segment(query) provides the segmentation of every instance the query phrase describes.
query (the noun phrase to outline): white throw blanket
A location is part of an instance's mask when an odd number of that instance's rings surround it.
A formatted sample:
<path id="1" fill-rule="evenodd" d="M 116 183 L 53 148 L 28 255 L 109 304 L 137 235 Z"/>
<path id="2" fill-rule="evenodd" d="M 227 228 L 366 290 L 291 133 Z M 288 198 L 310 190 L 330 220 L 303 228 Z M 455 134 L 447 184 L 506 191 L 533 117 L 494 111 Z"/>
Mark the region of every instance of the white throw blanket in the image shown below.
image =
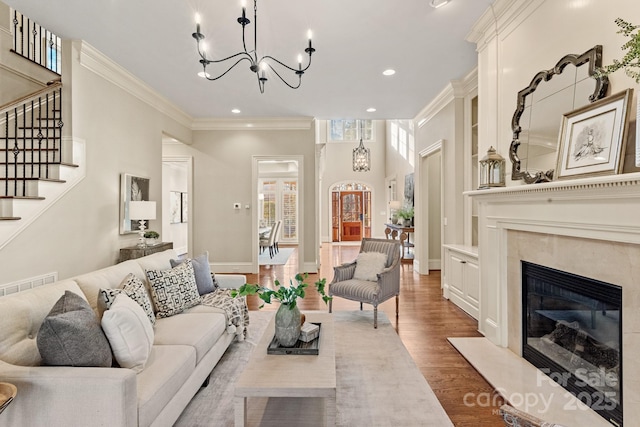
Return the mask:
<path id="1" fill-rule="evenodd" d="M 247 327 L 249 324 L 249 314 L 245 297 L 232 297 L 230 289 L 217 288 L 213 292 L 201 296 L 201 304 L 220 310 L 226 317 L 227 333 L 231 334 L 235 334 L 238 341 L 243 341 L 246 335 Z"/>

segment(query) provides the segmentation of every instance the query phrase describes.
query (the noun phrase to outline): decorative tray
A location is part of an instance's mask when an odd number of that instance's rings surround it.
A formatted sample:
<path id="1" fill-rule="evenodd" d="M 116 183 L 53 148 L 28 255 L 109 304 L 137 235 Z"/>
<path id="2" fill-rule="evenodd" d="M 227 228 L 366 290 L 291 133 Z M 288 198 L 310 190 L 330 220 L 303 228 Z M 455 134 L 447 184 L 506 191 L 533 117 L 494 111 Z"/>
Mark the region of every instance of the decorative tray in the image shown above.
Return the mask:
<path id="1" fill-rule="evenodd" d="M 293 347 L 282 347 L 278 341 L 274 336 L 267 349 L 267 354 L 282 355 L 319 355 L 319 346 L 320 332 L 318 337 L 309 342 L 304 342 L 299 339 Z M 312 323 L 317 325 L 321 328 L 321 323 Z"/>
<path id="2" fill-rule="evenodd" d="M 0 382 L 0 412 L 1 414 L 4 410 L 11 402 L 17 394 L 17 388 L 12 384 L 8 383 Z"/>

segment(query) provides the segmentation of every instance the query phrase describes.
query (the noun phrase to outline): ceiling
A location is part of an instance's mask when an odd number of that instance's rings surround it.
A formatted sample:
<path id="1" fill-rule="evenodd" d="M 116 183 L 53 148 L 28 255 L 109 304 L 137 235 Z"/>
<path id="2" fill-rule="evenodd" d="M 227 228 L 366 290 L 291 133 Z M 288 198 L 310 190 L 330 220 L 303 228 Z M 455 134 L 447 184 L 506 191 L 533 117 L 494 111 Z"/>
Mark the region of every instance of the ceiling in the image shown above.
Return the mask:
<path id="1" fill-rule="evenodd" d="M 297 66 L 297 55 L 307 47 L 307 30 L 312 28 L 314 52 L 312 66 L 304 75 L 300 90 L 291 90 L 271 75 L 261 95 L 255 77 L 244 61 L 219 80 L 211 82 L 196 76 L 202 70 L 192 34 L 195 30 L 195 11 L 201 14 L 201 32 L 207 37 L 209 58 L 225 57 L 241 51 L 241 27 L 236 20 L 241 12 L 239 0 L 100 0 L 1 0 L 65 39 L 82 39 L 125 68 L 194 118 L 293 117 L 394 119 L 412 118 L 452 80 L 463 78 L 478 63 L 474 45 L 464 40 L 472 26 L 494 0 L 454 0 L 437 10 L 430 6 L 430 0 L 258 0 L 258 55 L 272 55 L 291 66 Z M 250 50 L 253 43 L 253 8 L 250 0 L 247 13 L 252 22 L 247 28 Z M 386 78 L 381 72 L 390 68 L 397 70 L 395 75 Z M 231 113 L 231 109 L 240 109 L 240 114 Z"/>

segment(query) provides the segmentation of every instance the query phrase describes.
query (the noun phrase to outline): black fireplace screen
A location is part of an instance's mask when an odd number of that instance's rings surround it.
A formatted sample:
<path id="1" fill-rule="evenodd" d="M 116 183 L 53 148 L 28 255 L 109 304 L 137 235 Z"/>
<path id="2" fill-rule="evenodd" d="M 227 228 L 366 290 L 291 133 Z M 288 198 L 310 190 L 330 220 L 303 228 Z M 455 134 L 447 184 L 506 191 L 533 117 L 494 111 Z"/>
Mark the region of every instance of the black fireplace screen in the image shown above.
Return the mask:
<path id="1" fill-rule="evenodd" d="M 622 291 L 620 287 L 610 284 L 522 261 L 523 307 L 523 357 L 540 369 L 613 424 L 622 425 L 622 362 L 621 358 L 622 340 Z"/>

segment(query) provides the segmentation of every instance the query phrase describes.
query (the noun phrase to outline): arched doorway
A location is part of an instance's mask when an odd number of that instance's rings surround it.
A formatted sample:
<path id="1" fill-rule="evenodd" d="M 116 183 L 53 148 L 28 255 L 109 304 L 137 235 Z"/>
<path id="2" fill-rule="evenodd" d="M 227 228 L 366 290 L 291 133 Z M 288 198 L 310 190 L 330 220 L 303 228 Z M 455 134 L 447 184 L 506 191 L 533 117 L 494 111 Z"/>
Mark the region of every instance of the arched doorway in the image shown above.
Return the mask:
<path id="1" fill-rule="evenodd" d="M 353 241 L 359 241 L 364 237 L 371 237 L 371 189 L 366 184 L 357 182 L 335 184 L 331 189 L 331 214 L 332 242 Z"/>

